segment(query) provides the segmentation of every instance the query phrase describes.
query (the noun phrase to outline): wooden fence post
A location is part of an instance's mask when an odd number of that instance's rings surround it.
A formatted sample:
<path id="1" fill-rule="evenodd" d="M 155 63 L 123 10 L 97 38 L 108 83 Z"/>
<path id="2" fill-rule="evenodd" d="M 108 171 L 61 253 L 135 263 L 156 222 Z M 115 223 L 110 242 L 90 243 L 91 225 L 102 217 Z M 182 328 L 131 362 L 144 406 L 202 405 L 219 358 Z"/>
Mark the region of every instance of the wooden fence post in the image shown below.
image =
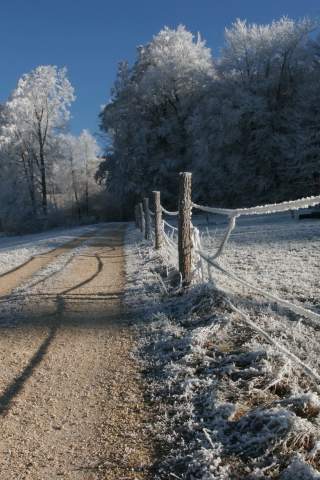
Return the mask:
<path id="1" fill-rule="evenodd" d="M 179 268 L 183 281 L 191 272 L 191 238 L 190 233 L 191 211 L 191 173 L 180 173 L 180 185 L 179 208 L 179 220 L 178 243 Z M 191 284 L 192 279 L 191 277 L 185 281 L 185 285 L 187 286 Z"/>
<path id="2" fill-rule="evenodd" d="M 141 233 L 144 233 L 145 229 L 145 221 L 144 216 L 143 207 L 142 203 L 139 203 L 140 222 L 140 229 Z"/>
<path id="3" fill-rule="evenodd" d="M 137 229 L 139 229 L 139 207 L 137 204 L 135 207 L 135 224 Z"/>
<path id="4" fill-rule="evenodd" d="M 160 200 L 160 192 L 156 191 L 153 191 L 153 204 L 154 208 L 155 228 L 155 246 L 156 250 L 161 250 L 162 248 L 162 212 Z"/>
<path id="5" fill-rule="evenodd" d="M 145 198 L 143 201 L 143 206 L 145 218 L 145 239 L 149 240 L 150 238 L 150 218 L 149 207 L 149 203 L 148 198 Z"/>

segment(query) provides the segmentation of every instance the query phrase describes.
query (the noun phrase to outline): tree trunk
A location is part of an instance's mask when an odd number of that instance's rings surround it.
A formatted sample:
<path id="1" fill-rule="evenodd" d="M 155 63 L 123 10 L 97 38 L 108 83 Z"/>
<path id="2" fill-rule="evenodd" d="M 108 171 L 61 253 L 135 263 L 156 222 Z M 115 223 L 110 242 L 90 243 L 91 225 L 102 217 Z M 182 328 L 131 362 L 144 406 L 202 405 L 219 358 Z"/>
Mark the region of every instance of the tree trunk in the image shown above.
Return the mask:
<path id="1" fill-rule="evenodd" d="M 88 184 L 88 180 L 86 180 L 85 195 L 85 213 L 88 217 L 89 211 L 89 199 Z"/>
<path id="2" fill-rule="evenodd" d="M 36 201 L 35 188 L 34 177 L 33 174 L 31 178 L 30 191 L 30 195 L 32 207 L 32 215 L 35 215 L 36 213 Z"/>
<path id="3" fill-rule="evenodd" d="M 136 205 L 135 210 L 135 225 L 138 230 L 139 228 L 139 205 Z"/>
<path id="4" fill-rule="evenodd" d="M 41 173 L 41 177 L 42 197 L 42 204 L 43 214 L 47 216 L 47 189 L 46 180 L 45 163 L 43 146 L 41 140 L 40 143 L 40 157 Z"/>
<path id="5" fill-rule="evenodd" d="M 54 186 L 52 186 L 52 193 L 54 204 L 56 210 L 58 210 L 58 209 L 55 193 Z"/>
<path id="6" fill-rule="evenodd" d="M 86 161 L 86 178 L 85 195 L 85 215 L 89 216 L 89 191 L 88 182 L 89 174 L 88 161 Z"/>
<path id="7" fill-rule="evenodd" d="M 30 159 L 28 154 L 27 159 L 25 153 L 21 153 L 21 159 L 24 176 L 25 176 L 28 187 L 29 194 L 30 196 L 32 215 L 34 216 L 36 213 L 36 204 L 35 183 L 34 172 L 33 167 L 33 163 L 31 157 Z"/>
<path id="8" fill-rule="evenodd" d="M 78 213 L 78 217 L 80 221 L 81 218 L 81 212 L 79 203 L 78 198 L 76 186 L 74 171 L 73 166 L 72 158 L 70 158 L 71 170 L 72 180 L 75 197 Z"/>

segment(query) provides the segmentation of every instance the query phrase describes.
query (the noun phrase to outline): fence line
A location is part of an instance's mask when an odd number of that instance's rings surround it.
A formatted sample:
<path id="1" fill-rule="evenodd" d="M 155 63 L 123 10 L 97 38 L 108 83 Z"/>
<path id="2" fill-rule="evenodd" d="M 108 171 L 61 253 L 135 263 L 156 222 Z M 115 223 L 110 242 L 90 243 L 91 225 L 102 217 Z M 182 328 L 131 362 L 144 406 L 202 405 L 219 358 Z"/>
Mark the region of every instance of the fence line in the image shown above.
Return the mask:
<path id="1" fill-rule="evenodd" d="M 160 192 L 153 192 L 154 202 L 153 201 L 154 214 L 147 207 L 143 208 L 141 203 L 136 208 L 136 212 L 140 212 L 139 227 L 141 232 L 144 233 L 146 238 L 150 238 L 151 225 L 150 214 L 152 215 L 154 220 L 155 240 L 157 250 L 162 249 L 162 235 L 166 244 L 177 248 L 177 256 L 179 260 L 179 268 L 183 281 L 189 280 L 189 276 L 191 272 L 192 256 L 198 255 L 198 262 L 202 264 L 194 270 L 201 270 L 201 278 L 204 282 L 204 268 L 203 261 L 207 262 L 209 278 L 212 279 L 210 272 L 210 266 L 216 267 L 211 262 L 223 254 L 231 234 L 236 225 L 236 219 L 243 215 L 262 214 L 295 210 L 312 206 L 320 203 L 320 196 L 310 197 L 293 201 L 241 209 L 226 209 L 203 206 L 191 202 L 191 173 L 181 173 L 180 180 L 179 211 L 175 212 L 168 211 L 161 205 L 160 198 Z M 211 256 L 204 256 L 199 253 L 203 253 L 199 233 L 196 228 L 191 224 L 191 212 L 193 208 L 212 213 L 216 213 L 226 215 L 230 217 L 230 221 L 223 238 L 215 254 Z M 179 221 L 178 227 L 175 227 L 165 220 L 162 220 L 162 213 L 173 216 L 177 216 Z M 174 232 L 178 232 L 177 244 L 175 244 L 171 234 L 171 240 L 166 234 L 164 224 Z M 145 198 L 146 205 L 148 206 L 148 200 Z M 193 235 L 190 234 L 192 229 Z"/>
<path id="2" fill-rule="evenodd" d="M 175 212 L 170 212 L 166 210 L 161 206 L 161 208 L 162 212 L 168 215 L 174 216 L 178 216 L 179 215 L 179 211 Z"/>
<path id="3" fill-rule="evenodd" d="M 320 319 L 320 315 L 316 313 L 288 302 L 258 288 L 241 279 L 234 274 L 224 269 L 214 261 L 223 254 L 231 234 L 236 225 L 236 219 L 243 215 L 264 214 L 294 210 L 316 205 L 320 203 L 320 196 L 310 197 L 293 201 L 241 209 L 226 209 L 202 206 L 191 202 L 191 173 L 181 173 L 180 181 L 179 212 L 170 212 L 163 208 L 160 201 L 160 192 L 153 192 L 153 213 L 149 210 L 147 201 L 144 210 L 141 203 L 136 207 L 136 225 L 147 239 L 153 238 L 157 249 L 162 257 L 163 244 L 173 262 L 168 259 L 168 263 L 180 270 L 181 280 L 178 289 L 183 285 L 189 285 L 195 282 L 198 274 L 200 282 L 205 283 L 205 265 L 207 269 L 209 282 L 216 285 L 211 271 L 213 267 L 227 276 L 253 290 L 294 313 L 301 315 L 318 323 Z M 199 209 L 206 212 L 227 215 L 230 221 L 222 240 L 215 254 L 210 256 L 204 253 L 202 247 L 198 229 L 191 222 L 191 215 L 192 209 Z M 303 369 L 307 374 L 320 381 L 320 377 L 311 367 L 304 363 L 291 352 L 259 327 L 231 303 L 229 295 L 223 292 L 219 291 L 230 308 L 241 316 L 246 323 L 269 343 L 275 347 Z M 162 213 L 173 216 L 177 216 L 179 223 L 178 228 L 162 219 Z M 154 218 L 154 230 L 151 224 L 150 215 Z M 165 225 L 171 230 L 171 234 L 166 234 Z"/>
<path id="4" fill-rule="evenodd" d="M 275 302 L 284 307 L 292 311 L 297 314 L 303 315 L 307 318 L 320 322 L 320 315 L 315 313 L 311 311 L 295 305 L 285 300 L 281 299 L 258 288 L 241 279 L 234 274 L 224 269 L 220 266 L 214 262 L 202 252 L 198 250 L 199 255 L 207 262 L 215 268 L 231 278 L 244 285 Z"/>
<path id="5" fill-rule="evenodd" d="M 296 355 L 286 348 L 278 341 L 274 339 L 267 333 L 253 322 L 245 315 L 238 309 L 227 299 L 225 299 L 228 305 L 234 312 L 239 314 L 244 321 L 255 331 L 270 344 L 277 348 L 281 352 L 285 355 L 292 361 L 298 365 L 310 376 L 314 378 L 320 382 L 320 377 L 318 373 L 308 365 L 300 360 Z"/>
<path id="6" fill-rule="evenodd" d="M 155 228 L 154 226 L 155 232 L 154 231 L 155 237 L 155 247 L 158 252 L 162 249 L 162 209 L 160 199 L 160 192 L 156 191 L 153 191 L 153 200 L 154 218 Z"/>
<path id="7" fill-rule="evenodd" d="M 241 215 L 264 214 L 287 211 L 290 210 L 296 210 L 307 207 L 316 205 L 320 203 L 320 196 L 315 196 L 313 197 L 309 197 L 293 201 L 284 202 L 276 204 L 268 204 L 264 206 L 260 206 L 241 209 L 224 209 L 201 206 L 194 203 L 192 203 L 192 207 L 208 212 L 213 213 L 217 213 L 230 216 L 231 215 L 239 216 Z"/>
<path id="8" fill-rule="evenodd" d="M 192 211 L 191 202 L 191 173 L 183 172 L 185 173 L 180 173 L 180 182 L 179 205 L 179 215 L 178 238 L 178 247 L 179 269 L 186 286 L 190 285 L 193 280 L 189 277 L 191 270 L 191 264 L 192 260 L 191 255 L 192 250 L 191 237 L 191 209 Z"/>
<path id="9" fill-rule="evenodd" d="M 178 231 L 178 229 L 179 228 L 175 227 L 169 223 L 167 221 L 163 220 L 164 225 L 168 226 L 170 228 L 174 231 Z"/>

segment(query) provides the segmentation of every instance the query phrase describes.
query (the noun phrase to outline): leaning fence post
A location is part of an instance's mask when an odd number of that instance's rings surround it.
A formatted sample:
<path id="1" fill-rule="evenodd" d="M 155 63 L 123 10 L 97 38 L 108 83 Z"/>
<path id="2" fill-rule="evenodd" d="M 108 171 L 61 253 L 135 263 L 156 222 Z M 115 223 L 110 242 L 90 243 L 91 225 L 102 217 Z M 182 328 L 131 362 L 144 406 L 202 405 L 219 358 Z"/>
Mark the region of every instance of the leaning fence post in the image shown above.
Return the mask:
<path id="1" fill-rule="evenodd" d="M 137 204 L 135 207 L 135 224 L 137 229 L 139 229 L 139 207 Z"/>
<path id="2" fill-rule="evenodd" d="M 155 230 L 155 246 L 156 250 L 161 250 L 162 248 L 162 212 L 160 200 L 160 192 L 158 191 L 153 191 L 153 202 L 154 208 Z"/>
<path id="3" fill-rule="evenodd" d="M 145 198 L 143 201 L 143 206 L 145 218 L 145 239 L 149 240 L 148 239 L 150 238 L 150 218 L 149 207 L 149 203 L 148 198 Z"/>
<path id="4" fill-rule="evenodd" d="M 143 207 L 142 203 L 139 203 L 140 222 L 140 229 L 141 233 L 144 233 L 145 229 L 145 221 L 144 216 Z"/>
<path id="5" fill-rule="evenodd" d="M 190 234 L 191 212 L 191 173 L 180 173 L 180 185 L 179 208 L 179 219 L 178 242 L 179 270 L 183 280 L 190 275 L 191 269 L 191 238 Z M 191 284 L 192 278 L 190 277 L 185 282 L 186 286 Z"/>

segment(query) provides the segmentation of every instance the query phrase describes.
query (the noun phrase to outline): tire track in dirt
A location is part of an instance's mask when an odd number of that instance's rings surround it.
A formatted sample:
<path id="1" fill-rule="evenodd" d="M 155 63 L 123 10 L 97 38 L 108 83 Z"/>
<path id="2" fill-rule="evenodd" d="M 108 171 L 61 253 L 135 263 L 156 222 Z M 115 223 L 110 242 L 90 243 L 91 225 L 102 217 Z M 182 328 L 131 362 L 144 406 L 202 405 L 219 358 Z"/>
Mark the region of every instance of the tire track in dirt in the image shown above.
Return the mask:
<path id="1" fill-rule="evenodd" d="M 73 257 L 67 269 L 35 283 L 31 288 L 30 300 L 25 303 L 25 320 L 17 325 L 0 329 L 1 352 L 0 395 L 0 421 L 2 434 L 0 441 L 0 480 L 25 479 L 39 480 L 56 479 L 74 480 L 127 479 L 132 480 L 150 478 L 149 466 L 155 461 L 156 453 L 150 432 L 147 427 L 151 420 L 147 405 L 143 399 L 143 390 L 137 367 L 132 358 L 133 334 L 122 304 L 123 289 L 125 281 L 123 247 L 124 227 L 111 226 L 96 235 L 85 254 Z M 56 250 L 70 249 L 70 244 L 77 246 L 83 241 L 83 236 Z"/>
<path id="2" fill-rule="evenodd" d="M 94 230 L 94 231 L 86 233 L 76 238 L 49 252 L 32 257 L 23 264 L 1 275 L 0 276 L 0 298 L 8 295 L 23 282 L 30 278 L 49 263 L 53 261 L 57 256 L 67 253 L 76 248 L 86 241 L 92 238 L 100 230 Z"/>

